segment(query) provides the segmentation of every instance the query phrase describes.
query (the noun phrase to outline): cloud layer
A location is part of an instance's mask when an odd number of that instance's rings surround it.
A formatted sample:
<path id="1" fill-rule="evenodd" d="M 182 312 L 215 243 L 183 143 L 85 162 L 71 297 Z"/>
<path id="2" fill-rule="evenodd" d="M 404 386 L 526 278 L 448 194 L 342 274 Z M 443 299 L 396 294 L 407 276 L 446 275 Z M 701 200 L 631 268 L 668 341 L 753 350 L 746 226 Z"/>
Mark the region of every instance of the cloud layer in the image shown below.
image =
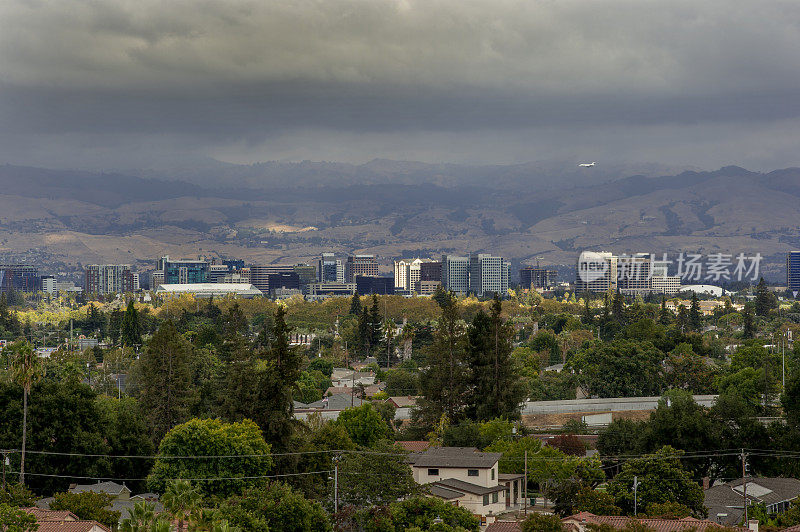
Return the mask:
<path id="1" fill-rule="evenodd" d="M 141 165 L 189 155 L 208 155 L 243 161 L 282 158 L 365 160 L 376 156 L 493 162 L 530 160 L 567 155 L 708 165 L 734 163 L 768 167 L 796 164 L 792 148 L 800 138 L 800 4 L 795 2 L 590 0 L 339 0 L 255 1 L 7 0 L 0 7 L 0 161 L 73 166 Z"/>

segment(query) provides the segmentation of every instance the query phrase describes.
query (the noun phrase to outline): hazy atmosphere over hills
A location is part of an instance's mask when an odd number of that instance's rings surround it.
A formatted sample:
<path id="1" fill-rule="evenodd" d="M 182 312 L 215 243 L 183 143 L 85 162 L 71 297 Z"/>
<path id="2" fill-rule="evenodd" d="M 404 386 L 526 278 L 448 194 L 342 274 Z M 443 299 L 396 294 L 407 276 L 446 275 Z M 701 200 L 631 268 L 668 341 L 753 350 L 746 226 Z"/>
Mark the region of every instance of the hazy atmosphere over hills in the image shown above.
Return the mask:
<path id="1" fill-rule="evenodd" d="M 533 262 L 539 256 L 544 264 L 573 264 L 579 251 L 590 247 L 622 252 L 762 253 L 770 263 L 765 273 L 780 279 L 784 251 L 800 246 L 800 201 L 800 169 L 778 170 L 764 174 L 731 166 L 712 172 L 684 171 L 667 177 L 660 174 L 669 169 L 657 165 L 578 168 L 572 162 L 505 166 L 432 165 L 421 163 L 378 160 L 362 165 L 327 163 L 269 163 L 245 166 L 218 163 L 205 169 L 174 171 L 168 179 L 110 173 L 50 170 L 6 165 L 0 168 L 1 254 L 8 258 L 37 257 L 36 262 L 61 263 L 68 269 L 98 261 L 150 264 L 161 254 L 241 257 L 254 262 L 308 261 L 325 251 L 374 253 L 385 261 L 403 256 L 490 251 L 517 261 Z"/>

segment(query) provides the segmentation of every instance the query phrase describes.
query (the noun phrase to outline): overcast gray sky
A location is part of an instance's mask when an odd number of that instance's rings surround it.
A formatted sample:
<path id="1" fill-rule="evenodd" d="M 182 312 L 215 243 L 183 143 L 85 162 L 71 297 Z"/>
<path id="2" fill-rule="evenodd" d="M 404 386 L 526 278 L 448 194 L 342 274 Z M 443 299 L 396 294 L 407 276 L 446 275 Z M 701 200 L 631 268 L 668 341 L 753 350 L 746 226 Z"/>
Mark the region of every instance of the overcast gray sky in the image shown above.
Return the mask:
<path id="1" fill-rule="evenodd" d="M 732 163 L 760 170 L 800 164 L 800 1 L 668 0 L 217 0 L 5 0 L 0 3 L 0 162 L 65 167 L 149 167 L 194 156 L 209 156 L 232 162 L 309 159 L 360 162 L 376 158 L 488 163 L 559 159 L 646 161 L 711 168 Z"/>

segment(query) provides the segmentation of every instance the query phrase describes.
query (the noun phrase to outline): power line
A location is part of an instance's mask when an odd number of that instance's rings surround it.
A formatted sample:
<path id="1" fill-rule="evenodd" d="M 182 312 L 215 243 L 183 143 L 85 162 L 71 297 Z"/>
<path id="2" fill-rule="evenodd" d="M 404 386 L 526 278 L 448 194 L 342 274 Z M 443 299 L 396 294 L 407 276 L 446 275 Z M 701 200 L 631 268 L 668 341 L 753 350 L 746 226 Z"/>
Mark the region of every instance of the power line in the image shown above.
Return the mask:
<path id="1" fill-rule="evenodd" d="M 227 477 L 189 478 L 159 478 L 158 480 L 170 481 L 179 480 L 184 480 L 196 482 L 205 481 L 245 480 L 251 480 L 277 478 L 312 475 L 319 474 L 329 474 L 334 470 L 321 470 L 323 471 L 305 472 L 289 473 L 270 475 Z M 26 476 L 32 476 L 52 478 L 77 479 L 86 480 L 109 481 L 131 482 L 136 481 L 147 481 L 148 477 L 142 478 L 119 478 L 103 476 L 87 476 L 39 473 L 30 473 L 26 471 Z M 19 474 L 19 471 L 9 471 L 9 473 Z"/>

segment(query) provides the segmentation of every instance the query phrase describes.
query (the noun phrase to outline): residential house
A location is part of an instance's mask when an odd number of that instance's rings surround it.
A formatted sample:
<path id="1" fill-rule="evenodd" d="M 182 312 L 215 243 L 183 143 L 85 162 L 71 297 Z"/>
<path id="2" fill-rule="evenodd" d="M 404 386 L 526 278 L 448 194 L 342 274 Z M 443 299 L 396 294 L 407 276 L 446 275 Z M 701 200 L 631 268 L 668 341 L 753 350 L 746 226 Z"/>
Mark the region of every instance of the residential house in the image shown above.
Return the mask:
<path id="1" fill-rule="evenodd" d="M 746 493 L 748 505 L 759 504 L 765 504 L 768 513 L 772 514 L 784 512 L 789 508 L 791 501 L 800 496 L 800 480 L 792 478 L 770 478 L 747 478 L 746 483 Z M 715 522 L 724 525 L 728 525 L 740 522 L 743 516 L 743 502 L 744 490 L 742 478 L 731 482 L 715 485 L 704 491 L 704 504 L 709 510 L 708 517 Z"/>
<path id="2" fill-rule="evenodd" d="M 319 413 L 324 420 L 333 420 L 338 419 L 339 413 L 348 408 L 360 406 L 369 401 L 363 400 L 358 396 L 347 394 L 340 394 L 327 397 L 315 402 L 307 404 L 295 401 L 294 404 L 294 416 L 296 419 L 305 420 L 312 414 Z"/>
<path id="3" fill-rule="evenodd" d="M 464 447 L 429 448 L 423 452 L 410 455 L 408 459 L 416 482 L 426 486 L 429 494 L 442 499 L 452 504 L 466 508 L 485 522 L 492 522 L 498 514 L 517 504 L 521 500 L 522 475 L 501 475 L 497 466 L 502 453 L 479 452 L 476 448 Z"/>
<path id="4" fill-rule="evenodd" d="M 94 520 L 81 520 L 74 513 L 67 511 L 61 511 L 49 510 L 36 507 L 22 508 L 25 512 L 35 517 L 38 525 L 37 532 L 111 532 L 110 528 Z"/>
<path id="5" fill-rule="evenodd" d="M 133 495 L 131 491 L 125 484 L 121 484 L 111 481 L 106 481 L 93 484 L 80 484 L 71 486 L 69 490 L 72 493 L 94 492 L 107 494 L 111 496 L 112 500 L 110 509 L 113 511 L 119 511 L 122 519 L 128 516 L 127 510 L 132 510 L 137 502 L 146 501 L 154 505 L 154 509 L 157 513 L 163 511 L 163 505 L 158 501 L 159 495 L 152 493 L 146 493 Z M 37 508 L 47 510 L 54 497 L 49 497 L 37 501 Z"/>

